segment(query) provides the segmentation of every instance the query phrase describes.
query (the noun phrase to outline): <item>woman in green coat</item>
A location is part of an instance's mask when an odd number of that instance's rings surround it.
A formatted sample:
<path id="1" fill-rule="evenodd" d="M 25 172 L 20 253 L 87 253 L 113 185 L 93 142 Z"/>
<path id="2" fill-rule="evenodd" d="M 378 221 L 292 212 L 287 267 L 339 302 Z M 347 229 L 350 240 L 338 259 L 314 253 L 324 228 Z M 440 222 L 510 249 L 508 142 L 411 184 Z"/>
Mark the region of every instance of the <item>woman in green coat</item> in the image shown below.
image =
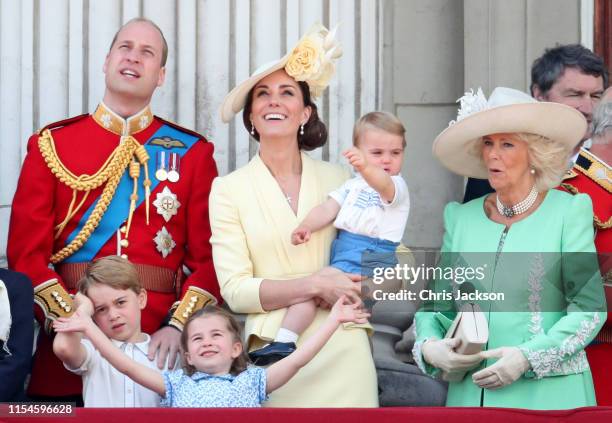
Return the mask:
<path id="1" fill-rule="evenodd" d="M 427 290 L 448 295 L 431 296 L 416 316 L 416 340 L 413 354 L 420 368 L 431 376 L 468 372 L 461 380 L 449 382 L 447 406 L 488 406 L 539 409 L 560 409 L 596 405 L 591 375 L 584 348 L 595 336 L 605 321 L 605 300 L 593 243 L 592 204 L 587 195 L 572 195 L 552 189 L 560 183 L 572 151 L 586 130 L 586 121 L 580 113 L 569 107 L 554 103 L 539 103 L 520 91 L 500 87 L 495 89 L 487 102 L 481 91 L 466 94 L 462 99 L 458 119 L 436 138 L 433 148 L 434 154 L 449 170 L 464 176 L 488 179 L 495 192 L 462 205 L 455 203 L 448 204 L 444 213 L 445 232 L 440 266 L 481 268 L 470 281 L 471 288 L 461 287 L 464 278 L 439 279 Z M 455 353 L 460 341 L 456 338 L 444 338 L 459 306 L 464 302 L 478 303 L 487 320 L 489 336 L 482 352 L 470 355 Z M 466 300 L 460 295 L 469 291 L 473 296 Z"/>

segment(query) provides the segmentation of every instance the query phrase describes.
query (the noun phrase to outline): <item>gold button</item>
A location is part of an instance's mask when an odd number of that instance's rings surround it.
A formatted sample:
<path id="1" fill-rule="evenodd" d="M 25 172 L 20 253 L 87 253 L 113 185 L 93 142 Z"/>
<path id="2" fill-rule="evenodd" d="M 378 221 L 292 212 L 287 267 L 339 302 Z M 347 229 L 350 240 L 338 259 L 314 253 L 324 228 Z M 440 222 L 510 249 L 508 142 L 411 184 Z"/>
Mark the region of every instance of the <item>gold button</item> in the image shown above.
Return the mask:
<path id="1" fill-rule="evenodd" d="M 122 226 L 120 229 L 121 234 L 122 233 L 126 233 L 126 226 Z"/>
<path id="2" fill-rule="evenodd" d="M 58 291 L 52 291 L 51 295 L 55 298 L 56 297 L 59 295 Z"/>
<path id="3" fill-rule="evenodd" d="M 65 306 L 67 307 L 64 307 L 65 312 L 68 313 L 71 311 L 71 307 L 69 306 Z"/>
<path id="4" fill-rule="evenodd" d="M 59 301 L 61 302 L 59 303 L 62 308 L 66 307 L 67 305 L 67 303 L 63 301 Z"/>
<path id="5" fill-rule="evenodd" d="M 126 259 L 128 259 L 128 255 L 126 254 L 121 254 L 121 258 Z"/>
<path id="6" fill-rule="evenodd" d="M 60 303 L 64 300 L 63 299 L 62 297 L 58 295 L 56 298 L 55 298 L 58 303 Z"/>
<path id="7" fill-rule="evenodd" d="M 190 300 L 190 301 L 195 302 L 197 302 L 198 298 L 197 296 L 192 296 Z"/>
<path id="8" fill-rule="evenodd" d="M 129 245 L 129 241 L 127 239 L 123 239 L 120 241 L 120 245 L 124 248 L 127 248 Z"/>
<path id="9" fill-rule="evenodd" d="M 184 318 L 188 318 L 189 316 L 190 315 L 186 312 L 185 311 L 182 315 Z"/>

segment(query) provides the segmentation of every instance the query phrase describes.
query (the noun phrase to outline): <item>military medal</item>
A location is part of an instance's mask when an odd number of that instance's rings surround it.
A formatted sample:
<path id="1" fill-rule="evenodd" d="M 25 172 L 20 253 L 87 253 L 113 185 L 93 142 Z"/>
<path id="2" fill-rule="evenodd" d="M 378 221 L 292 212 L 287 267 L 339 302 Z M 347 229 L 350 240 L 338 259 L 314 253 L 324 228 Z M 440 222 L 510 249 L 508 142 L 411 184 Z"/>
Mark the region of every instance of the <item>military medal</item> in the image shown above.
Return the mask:
<path id="1" fill-rule="evenodd" d="M 161 215 L 167 223 L 173 215 L 174 216 L 178 213 L 178 209 L 181 205 L 177 198 L 177 195 L 171 192 L 169 188 L 165 186 L 162 192 L 156 194 L 156 200 L 152 203 L 157 209 L 157 213 Z"/>
<path id="2" fill-rule="evenodd" d="M 168 180 L 168 175 L 166 163 L 166 151 L 158 151 L 156 157 L 156 169 L 155 176 L 158 180 L 162 182 Z"/>
<path id="3" fill-rule="evenodd" d="M 169 169 L 167 177 L 169 181 L 173 183 L 177 182 L 180 178 L 179 172 L 180 162 L 180 156 L 176 153 L 170 153 L 169 164 Z"/>
<path id="4" fill-rule="evenodd" d="M 164 225 L 161 230 L 158 231 L 154 239 L 156 245 L 156 249 L 162 254 L 163 258 L 166 258 L 171 252 L 176 245 L 176 244 L 172 237 L 165 227 Z"/>

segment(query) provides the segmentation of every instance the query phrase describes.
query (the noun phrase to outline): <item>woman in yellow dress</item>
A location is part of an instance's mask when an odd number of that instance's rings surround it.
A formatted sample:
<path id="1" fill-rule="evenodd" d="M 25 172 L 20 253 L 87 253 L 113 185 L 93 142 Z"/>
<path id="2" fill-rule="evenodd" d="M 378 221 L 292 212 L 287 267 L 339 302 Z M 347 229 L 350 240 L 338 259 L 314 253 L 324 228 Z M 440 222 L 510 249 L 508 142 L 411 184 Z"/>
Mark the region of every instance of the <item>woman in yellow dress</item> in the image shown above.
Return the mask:
<path id="1" fill-rule="evenodd" d="M 234 88 L 225 98 L 221 111 L 223 120 L 227 122 L 242 109 L 245 127 L 259 143 L 259 151 L 246 166 L 214 181 L 209 199 L 212 234 L 213 258 L 223 298 L 234 312 L 248 314 L 245 330 L 249 350 L 257 349 L 275 338 L 287 306 L 313 299 L 319 304 L 315 320 L 297 341 L 298 346 L 312 334 L 329 313 L 327 309 L 340 295 L 347 295 L 352 301 L 359 302 L 360 276 L 346 274 L 328 266 L 331 241 L 335 238 L 335 229 L 331 226 L 314 234 L 308 243 L 297 246 L 291 244 L 291 233 L 311 209 L 325 200 L 328 193 L 340 186 L 351 175 L 341 167 L 310 158 L 305 152 L 324 145 L 328 136 L 325 126 L 318 118 L 316 106 L 312 100 L 325 89 L 334 71 L 333 60 L 340 56 L 340 48 L 331 32 L 316 24 L 286 56 L 257 70 L 251 77 Z M 286 385 L 272 394 L 265 405 L 275 407 L 376 407 L 378 403 L 376 374 L 368 339 L 369 325 L 346 325 L 339 328 L 319 354 Z"/>

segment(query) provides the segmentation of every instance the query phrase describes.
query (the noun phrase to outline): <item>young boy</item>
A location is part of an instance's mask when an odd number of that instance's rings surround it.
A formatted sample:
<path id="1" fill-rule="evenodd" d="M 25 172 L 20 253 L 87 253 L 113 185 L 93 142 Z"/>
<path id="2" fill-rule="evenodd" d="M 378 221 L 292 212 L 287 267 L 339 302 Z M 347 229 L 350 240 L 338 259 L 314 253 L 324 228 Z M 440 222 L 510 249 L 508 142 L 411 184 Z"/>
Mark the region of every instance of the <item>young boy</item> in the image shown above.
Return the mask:
<path id="1" fill-rule="evenodd" d="M 147 354 L 150 337 L 141 331 L 141 310 L 145 307 L 147 300 L 146 290 L 142 288 L 135 267 L 128 261 L 118 256 L 110 256 L 98 260 L 91 264 L 78 285 L 79 292 L 90 298 L 94 310 L 89 310 L 96 324 L 108 338 L 129 357 L 159 372 L 156 362 L 148 359 Z M 117 371 L 106 361 L 87 339 L 83 339 L 80 333 L 57 333 L 53 345 L 54 352 L 69 370 L 83 377 L 83 397 L 85 407 L 159 407 L 160 398 L 158 394 L 133 382 L 130 378 Z M 75 303 L 76 313 L 82 313 L 84 309 Z"/>

